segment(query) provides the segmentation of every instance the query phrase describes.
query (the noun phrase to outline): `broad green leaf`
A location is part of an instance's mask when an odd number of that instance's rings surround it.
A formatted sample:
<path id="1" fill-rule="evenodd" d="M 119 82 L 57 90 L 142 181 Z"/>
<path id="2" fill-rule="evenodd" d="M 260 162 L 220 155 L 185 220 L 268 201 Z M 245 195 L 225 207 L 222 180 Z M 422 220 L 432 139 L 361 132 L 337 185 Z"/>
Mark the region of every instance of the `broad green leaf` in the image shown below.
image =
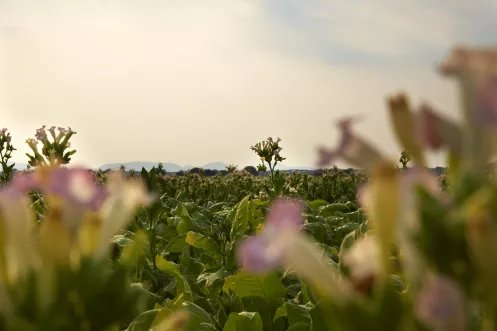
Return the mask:
<path id="1" fill-rule="evenodd" d="M 286 294 L 286 288 L 275 273 L 270 273 L 263 276 L 251 275 L 243 271 L 241 271 L 234 276 L 231 276 L 225 279 L 225 284 L 223 288 L 224 292 L 233 291 L 238 296 L 242 298 L 249 297 L 259 297 L 264 299 L 269 302 L 282 299 Z"/>
<path id="2" fill-rule="evenodd" d="M 198 331 L 218 331 L 218 330 L 213 324 L 207 323 L 201 323 L 199 326 Z"/>
<path id="3" fill-rule="evenodd" d="M 236 209 L 236 212 L 233 220 L 231 229 L 230 234 L 231 242 L 235 242 L 244 236 L 249 223 L 249 201 L 250 195 L 247 195 L 240 201 Z"/>
<path id="4" fill-rule="evenodd" d="M 186 225 L 188 229 L 192 229 L 193 225 L 193 221 L 189 213 L 187 208 L 184 204 L 180 203 L 181 204 L 178 204 L 176 212 L 177 214 Z"/>
<path id="5" fill-rule="evenodd" d="M 277 309 L 273 318 L 273 321 L 276 321 L 278 318 L 287 317 L 287 309 L 286 304 L 285 302 L 282 306 Z"/>
<path id="6" fill-rule="evenodd" d="M 205 286 L 209 286 L 213 285 L 216 281 L 221 280 L 225 281 L 224 280 L 227 273 L 226 271 L 222 270 L 218 270 L 218 271 L 210 273 L 204 273 L 200 274 L 197 280 L 198 283 L 205 281 Z"/>
<path id="7" fill-rule="evenodd" d="M 334 203 L 319 208 L 319 212 L 318 215 L 321 216 L 325 217 L 332 216 L 336 214 L 336 212 L 346 212 L 350 211 L 349 209 L 349 205 L 348 205 L 341 203 Z"/>
<path id="8" fill-rule="evenodd" d="M 309 307 L 302 305 L 297 305 L 287 301 L 286 306 L 289 325 L 288 331 L 310 331 L 312 328 L 312 319 L 309 312 Z"/>
<path id="9" fill-rule="evenodd" d="M 185 237 L 189 229 L 189 227 L 188 223 L 183 220 L 184 219 L 179 218 L 179 220 L 176 224 L 176 232 L 181 235 L 185 235 Z"/>
<path id="10" fill-rule="evenodd" d="M 173 302 L 172 307 L 177 307 L 185 301 L 193 301 L 193 297 L 191 289 L 188 283 L 174 264 L 170 262 L 165 260 L 161 256 L 156 256 L 156 265 L 158 269 L 164 272 L 170 276 L 176 278 L 176 289 L 177 293 L 174 301 Z"/>
<path id="11" fill-rule="evenodd" d="M 154 309 L 145 312 L 137 316 L 129 326 L 127 330 L 128 331 L 146 331 L 150 330 L 151 327 L 153 322 L 160 310 L 161 309 Z"/>
<path id="12" fill-rule="evenodd" d="M 351 201 L 347 201 L 345 204 L 349 209 L 350 210 L 354 210 L 358 208 L 358 206 L 355 202 Z"/>
<path id="13" fill-rule="evenodd" d="M 249 221 L 252 229 L 256 229 L 258 226 L 264 222 L 264 215 L 260 208 L 259 207 L 261 204 L 260 200 L 251 200 L 249 204 Z"/>
<path id="14" fill-rule="evenodd" d="M 176 237 L 171 241 L 169 243 L 166 247 L 166 252 L 174 253 L 178 253 L 182 251 L 184 248 L 188 246 L 188 245 L 185 241 L 187 234 L 183 234 Z"/>
<path id="15" fill-rule="evenodd" d="M 220 203 L 216 203 L 210 206 L 209 209 L 212 213 L 215 213 L 221 210 L 226 204 L 226 202 L 218 202 Z"/>
<path id="16" fill-rule="evenodd" d="M 316 209 L 322 206 L 325 206 L 329 204 L 327 201 L 318 199 L 319 200 L 314 200 L 310 202 L 309 203 L 309 204 L 312 209 Z"/>
<path id="17" fill-rule="evenodd" d="M 189 231 L 186 236 L 185 242 L 190 245 L 195 247 L 203 249 L 212 254 L 216 256 L 220 256 L 221 255 L 221 251 L 219 247 L 215 241 L 207 236 L 191 231 Z"/>
<path id="18" fill-rule="evenodd" d="M 230 313 L 227 321 L 224 326 L 223 331 L 263 331 L 263 325 L 259 313 L 255 312 L 242 312 L 240 313 Z"/>
<path id="19" fill-rule="evenodd" d="M 204 330 L 209 330 L 206 325 L 211 325 L 215 324 L 215 319 L 207 312 L 199 306 L 191 302 L 183 302 L 182 307 L 189 312 L 190 316 L 189 320 L 188 325 L 185 329 L 185 331 L 197 331 L 202 329 L 200 324 L 206 324 L 202 326 Z"/>
<path id="20" fill-rule="evenodd" d="M 144 231 L 138 230 L 134 238 L 133 242 L 124 247 L 122 255 L 121 260 L 125 265 L 135 265 L 141 258 L 147 254 L 147 250 L 146 249 L 149 244 L 149 238 L 148 234 Z"/>

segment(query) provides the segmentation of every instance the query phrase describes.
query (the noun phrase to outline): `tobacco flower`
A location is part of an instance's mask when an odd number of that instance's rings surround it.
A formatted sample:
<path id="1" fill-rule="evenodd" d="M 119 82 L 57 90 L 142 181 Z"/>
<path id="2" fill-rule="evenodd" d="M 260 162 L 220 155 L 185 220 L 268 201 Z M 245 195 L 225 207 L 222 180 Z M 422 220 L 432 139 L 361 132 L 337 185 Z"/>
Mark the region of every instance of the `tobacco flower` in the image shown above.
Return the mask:
<path id="1" fill-rule="evenodd" d="M 299 230 L 302 223 L 302 215 L 303 207 L 300 201 L 278 198 L 273 204 L 266 218 L 265 225 L 258 235 L 247 239 L 242 242 L 237 252 L 237 257 L 240 265 L 248 272 L 258 274 L 263 274 L 278 267 L 289 268 L 321 292 L 325 293 L 329 296 L 342 295 L 350 293 L 350 284 L 345 283 L 338 285 L 336 270 L 331 268 L 323 257 L 320 250 L 310 238 Z"/>

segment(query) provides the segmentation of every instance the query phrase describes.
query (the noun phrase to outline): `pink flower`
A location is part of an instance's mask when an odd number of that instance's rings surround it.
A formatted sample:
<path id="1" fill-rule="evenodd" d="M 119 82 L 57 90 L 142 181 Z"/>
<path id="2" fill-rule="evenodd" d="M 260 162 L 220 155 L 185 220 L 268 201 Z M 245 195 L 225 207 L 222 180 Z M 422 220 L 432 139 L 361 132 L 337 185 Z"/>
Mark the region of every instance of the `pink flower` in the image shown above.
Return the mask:
<path id="1" fill-rule="evenodd" d="M 241 266 L 249 272 L 258 273 L 264 273 L 280 265 L 281 260 L 284 252 L 285 246 L 292 238 L 302 224 L 302 214 L 303 208 L 301 202 L 281 198 L 274 201 L 266 217 L 265 225 L 261 235 L 249 238 L 242 242 L 238 250 L 238 260 Z"/>
<path id="2" fill-rule="evenodd" d="M 47 135 L 45 130 L 46 126 L 44 124 L 41 128 L 36 130 L 36 132 L 35 136 L 38 141 L 43 141 L 47 140 Z"/>
<path id="3" fill-rule="evenodd" d="M 346 282 L 338 283 L 338 273 L 328 263 L 321 250 L 311 238 L 299 230 L 302 223 L 302 217 L 303 206 L 300 201 L 278 198 L 273 204 L 266 218 L 265 228 L 257 236 L 248 238 L 241 243 L 237 252 L 237 258 L 240 265 L 249 273 L 262 274 L 278 267 L 284 267 L 300 276 L 319 293 L 330 297 L 341 296 L 340 303 L 344 302 L 353 295 L 352 285 Z"/>
<path id="4" fill-rule="evenodd" d="M 341 258 L 343 263 L 350 269 L 350 277 L 353 283 L 357 285 L 366 283 L 370 280 L 374 280 L 380 273 L 381 266 L 380 261 L 380 254 L 378 244 L 375 237 L 369 236 L 363 236 L 363 237 L 355 241 L 353 245 L 345 252 Z"/>
<path id="5" fill-rule="evenodd" d="M 319 158 L 317 164 L 320 168 L 331 164 L 337 160 L 342 159 L 352 165 L 368 169 L 372 168 L 378 161 L 382 159 L 381 153 L 375 148 L 363 139 L 353 133 L 352 125 L 359 120 L 357 118 L 349 117 L 339 121 L 337 125 L 341 133 L 341 137 L 337 147 L 332 149 L 324 147 L 318 147 Z"/>
<path id="6" fill-rule="evenodd" d="M 49 174 L 47 185 L 40 188 L 48 194 L 52 194 L 60 196 L 79 206 L 96 212 L 101 206 L 107 195 L 105 188 L 96 182 L 94 177 L 88 169 L 80 168 L 74 168 L 70 169 L 64 168 L 55 168 Z"/>
<path id="7" fill-rule="evenodd" d="M 493 48 L 469 48 L 462 46 L 455 46 L 452 50 L 439 66 L 439 71 L 443 76 L 452 77 L 459 77 L 464 73 L 470 73 L 477 78 L 480 78 L 491 74 L 495 74 L 497 70 L 497 49 Z"/>
<path id="8" fill-rule="evenodd" d="M 438 150 L 443 147 L 447 147 L 457 154 L 462 153 L 462 130 L 458 125 L 448 120 L 441 116 L 430 106 L 426 104 L 422 104 L 417 113 L 415 119 L 416 123 L 415 130 L 416 137 L 422 147 L 423 146 L 433 150 Z"/>
<path id="9" fill-rule="evenodd" d="M 391 199 L 392 203 L 399 203 L 398 207 L 393 215 L 393 223 L 386 226 L 386 232 L 393 227 L 397 227 L 394 233 L 389 234 L 394 237 L 387 240 L 397 241 L 400 248 L 401 258 L 406 269 L 406 275 L 411 281 L 416 281 L 424 268 L 423 262 L 418 251 L 416 243 L 413 240 L 413 234 L 417 233 L 420 229 L 418 202 L 417 196 L 415 193 L 416 186 L 421 186 L 431 194 L 438 197 L 444 205 L 449 205 L 450 201 L 448 197 L 442 192 L 436 176 L 430 171 L 426 169 L 416 167 L 400 173 L 400 188 L 398 200 Z M 357 198 L 359 203 L 370 215 L 374 210 L 375 199 L 379 198 L 378 193 L 375 195 L 370 183 L 359 189 Z M 376 217 L 378 226 L 383 228 L 385 220 L 385 209 L 379 209 L 379 213 Z M 378 183 L 380 187 L 385 187 L 386 183 Z M 384 193 L 388 194 L 390 192 L 387 188 Z M 376 234 L 380 235 L 381 231 Z M 376 220 L 373 216 L 372 220 Z"/>
<path id="10" fill-rule="evenodd" d="M 12 187 L 21 192 L 25 192 L 29 190 L 38 190 L 44 194 L 61 197 L 75 205 L 95 212 L 99 209 L 107 195 L 105 188 L 97 183 L 89 170 L 82 168 L 49 168 L 47 169 L 41 169 L 34 173 L 23 173 L 15 176 L 12 182 Z"/>
<path id="11" fill-rule="evenodd" d="M 472 108 L 470 113 L 465 115 L 472 117 L 467 119 L 474 121 L 478 125 L 486 127 L 490 126 L 494 127 L 497 120 L 497 48 L 470 48 L 459 46 L 454 48 L 440 65 L 439 70 L 442 75 L 456 78 L 462 83 L 463 89 L 463 94 L 467 99 L 475 97 L 475 103 Z"/>
<path id="12" fill-rule="evenodd" d="M 467 321 L 464 307 L 465 303 L 464 295 L 458 285 L 454 281 L 447 277 L 443 276 L 431 276 L 426 281 L 424 285 L 418 294 L 415 306 L 415 313 L 419 319 L 431 328 L 442 331 L 462 331 L 467 330 Z"/>
<path id="13" fill-rule="evenodd" d="M 479 125 L 484 126 L 494 126 L 497 122 L 497 76 L 492 76 L 483 80 L 481 83 L 477 85 L 476 98 L 476 120 Z"/>

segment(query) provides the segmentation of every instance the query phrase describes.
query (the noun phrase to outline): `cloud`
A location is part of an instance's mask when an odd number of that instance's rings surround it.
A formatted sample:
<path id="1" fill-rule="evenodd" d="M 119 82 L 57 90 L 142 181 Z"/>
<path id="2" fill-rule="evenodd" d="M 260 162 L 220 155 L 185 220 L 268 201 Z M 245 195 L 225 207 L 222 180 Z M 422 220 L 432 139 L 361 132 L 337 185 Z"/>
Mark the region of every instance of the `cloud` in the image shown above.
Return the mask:
<path id="1" fill-rule="evenodd" d="M 354 0 L 347 1 L 311 0 L 306 1 L 294 0 L 268 0 L 266 10 L 267 16 L 275 18 L 275 26 L 279 28 L 279 34 L 288 34 L 290 29 L 295 37 L 292 41 L 294 50 L 299 48 L 305 52 L 330 63 L 341 64 L 395 66 L 422 66 L 431 65 L 447 52 L 448 48 L 457 43 L 482 44 L 496 44 L 497 19 L 497 3 L 491 0 L 476 0 L 472 1 L 460 0 L 448 1 L 438 0 L 434 1 L 422 0 L 415 1 L 405 0 L 380 0 L 373 2 Z M 281 38 L 277 33 L 274 38 L 282 41 L 281 46 L 288 48 L 288 38 Z"/>

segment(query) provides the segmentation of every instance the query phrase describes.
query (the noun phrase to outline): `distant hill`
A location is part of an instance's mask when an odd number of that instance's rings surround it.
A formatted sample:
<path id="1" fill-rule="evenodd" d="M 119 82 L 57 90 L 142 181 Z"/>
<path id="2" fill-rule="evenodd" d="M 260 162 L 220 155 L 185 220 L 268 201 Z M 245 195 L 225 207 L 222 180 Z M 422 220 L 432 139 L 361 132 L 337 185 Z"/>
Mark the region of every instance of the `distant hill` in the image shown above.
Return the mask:
<path id="1" fill-rule="evenodd" d="M 124 162 L 122 163 L 115 163 L 105 164 L 97 168 L 98 169 L 106 170 L 109 169 L 114 170 L 118 170 L 121 165 L 125 166 L 126 170 L 130 170 L 133 169 L 138 171 L 144 168 L 149 171 L 155 166 L 156 168 L 159 162 Z M 176 164 L 172 163 L 163 163 L 164 169 L 168 172 L 177 172 L 185 169 L 185 168 Z"/>
<path id="2" fill-rule="evenodd" d="M 220 171 L 221 170 L 225 170 L 227 165 L 227 164 L 220 162 L 213 162 L 215 163 L 210 163 L 203 165 L 205 166 L 200 167 L 204 169 L 216 170 Z"/>
<path id="3" fill-rule="evenodd" d="M 105 164 L 97 168 L 98 169 L 106 170 L 107 169 L 118 170 L 121 165 L 124 165 L 127 170 L 133 169 L 138 171 L 144 168 L 148 171 L 154 167 L 158 166 L 159 162 L 125 162 L 121 163 L 115 163 Z M 177 164 L 173 163 L 163 163 L 163 166 L 166 172 L 171 172 L 186 171 L 195 167 L 191 165 L 181 166 Z M 216 162 L 214 163 L 209 163 L 199 167 L 205 169 L 218 170 L 225 170 L 226 164 L 221 162 Z"/>
<path id="4" fill-rule="evenodd" d="M 125 166 L 127 170 L 133 169 L 136 170 L 140 170 L 144 167 L 148 172 L 153 166 L 157 167 L 159 162 L 126 162 L 122 163 L 115 163 L 105 164 L 97 168 L 104 170 L 109 169 L 118 170 L 121 165 Z M 172 163 L 163 163 L 164 169 L 168 172 L 172 172 L 185 171 L 194 168 L 192 165 L 182 166 Z M 216 170 L 220 171 L 226 169 L 227 164 L 222 162 L 212 162 L 198 167 L 205 169 Z M 311 167 L 299 167 L 289 166 L 282 164 L 278 164 L 276 169 L 283 170 L 315 170 Z M 240 171 L 245 165 L 239 167 Z"/>
<path id="5" fill-rule="evenodd" d="M 29 163 L 19 162 L 15 162 L 14 161 L 15 165 L 14 169 L 19 170 L 25 170 L 28 164 Z M 10 162 L 9 164 L 11 164 Z"/>

